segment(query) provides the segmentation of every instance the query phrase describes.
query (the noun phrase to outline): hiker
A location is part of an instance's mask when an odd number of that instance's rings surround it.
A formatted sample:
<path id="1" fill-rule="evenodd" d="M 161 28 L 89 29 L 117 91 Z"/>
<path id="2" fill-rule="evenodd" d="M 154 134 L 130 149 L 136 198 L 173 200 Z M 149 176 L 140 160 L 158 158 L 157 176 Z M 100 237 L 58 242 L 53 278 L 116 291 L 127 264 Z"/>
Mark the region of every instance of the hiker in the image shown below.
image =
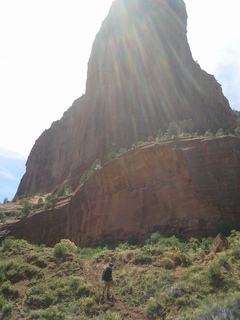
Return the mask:
<path id="1" fill-rule="evenodd" d="M 107 299 L 110 299 L 110 285 L 113 280 L 112 279 L 112 269 L 114 265 L 112 262 L 110 262 L 108 267 L 105 268 L 102 274 L 102 279 L 104 282 L 103 291 L 102 295 L 104 299 L 104 294 L 106 290 L 107 292 Z"/>

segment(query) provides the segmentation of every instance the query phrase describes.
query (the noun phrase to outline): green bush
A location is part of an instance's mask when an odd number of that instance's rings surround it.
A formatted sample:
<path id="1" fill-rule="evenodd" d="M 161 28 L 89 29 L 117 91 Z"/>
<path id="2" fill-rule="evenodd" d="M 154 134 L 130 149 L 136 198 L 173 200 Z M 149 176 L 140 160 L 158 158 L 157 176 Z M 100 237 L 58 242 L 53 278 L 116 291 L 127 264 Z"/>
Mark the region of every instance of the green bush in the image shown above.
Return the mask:
<path id="1" fill-rule="evenodd" d="M 1 246 L 1 251 L 5 252 L 9 250 L 13 245 L 13 243 L 14 243 L 12 239 L 8 238 L 6 238 L 2 241 Z"/>
<path id="2" fill-rule="evenodd" d="M 207 271 L 208 271 L 209 280 L 211 285 L 216 286 L 216 287 L 222 284 L 224 278 L 222 272 L 221 267 L 218 261 L 213 261 L 209 266 Z"/>
<path id="3" fill-rule="evenodd" d="M 86 259 L 91 260 L 97 258 L 100 254 L 104 253 L 109 250 L 105 247 L 103 248 L 97 247 L 99 248 L 78 248 L 77 253 L 78 257 L 82 259 Z"/>
<path id="4" fill-rule="evenodd" d="M 89 171 L 85 171 L 82 176 L 79 183 L 81 185 L 93 174 L 93 170 L 87 170 Z"/>
<path id="5" fill-rule="evenodd" d="M 10 296 L 14 298 L 16 298 L 18 295 L 18 290 L 14 289 L 14 288 L 9 280 L 8 280 L 4 282 L 3 282 L 0 288 L 0 293 L 1 291 L 3 295 L 4 293 L 4 296 Z"/>
<path id="6" fill-rule="evenodd" d="M 107 312 L 97 318 L 99 320 L 118 320 L 122 319 L 122 316 L 115 312 L 114 312 L 108 310 Z"/>
<path id="7" fill-rule="evenodd" d="M 157 243 L 158 246 L 167 248 L 171 247 L 175 249 L 179 249 L 181 250 L 185 249 L 186 245 L 186 244 L 182 242 L 175 236 L 170 236 L 172 237 L 161 237 Z"/>
<path id="8" fill-rule="evenodd" d="M 62 242 L 60 242 L 55 245 L 53 249 L 53 253 L 55 258 L 64 258 L 69 250 L 66 244 Z"/>
<path id="9" fill-rule="evenodd" d="M 39 308 L 46 308 L 50 306 L 52 305 L 50 304 L 56 303 L 57 299 L 57 292 L 56 292 L 52 290 L 47 287 L 42 286 L 44 285 L 40 285 L 32 288 L 27 292 L 27 297 L 26 304 L 32 307 Z"/>
<path id="10" fill-rule="evenodd" d="M 155 298 L 151 297 L 148 301 L 144 309 L 144 313 L 146 317 L 147 316 L 148 319 L 158 319 L 161 315 L 162 307 L 161 305 Z"/>
<path id="11" fill-rule="evenodd" d="M 5 319 L 5 317 L 6 317 L 10 314 L 12 309 L 12 305 L 4 298 L 3 294 L 0 294 L 0 315 L 2 316 L 1 319 Z"/>
<path id="12" fill-rule="evenodd" d="M 239 293 L 237 293 L 236 296 L 230 297 L 228 298 L 224 301 L 218 301 L 217 303 L 208 305 L 205 311 L 201 313 L 201 315 L 197 317 L 196 316 L 196 320 L 239 320 L 240 318 L 240 300 Z"/>
<path id="13" fill-rule="evenodd" d="M 87 298 L 83 298 L 80 300 L 81 308 L 86 315 L 90 314 L 93 309 L 94 303 L 95 302 L 93 297 L 85 297 Z"/>
<path id="14" fill-rule="evenodd" d="M 200 247 L 204 250 L 208 250 L 212 244 L 213 240 L 213 238 L 211 237 L 206 237 L 202 239 Z"/>
<path id="15" fill-rule="evenodd" d="M 1 212 L 0 213 L 0 222 L 4 222 L 6 220 L 6 216 L 5 213 Z"/>
<path id="16" fill-rule="evenodd" d="M 164 257 L 163 259 L 162 257 L 161 264 L 165 269 L 174 269 L 175 265 L 174 261 L 170 258 L 168 257 Z"/>
<path id="17" fill-rule="evenodd" d="M 31 204 L 26 198 L 23 202 L 22 213 L 26 214 L 30 213 L 30 212 L 33 208 L 32 202 Z"/>
<path id="18" fill-rule="evenodd" d="M 28 279 L 32 279 L 33 277 L 38 278 L 42 277 L 41 276 L 41 272 L 38 267 L 25 263 L 21 263 L 14 261 L 9 260 L 0 262 L 0 279 L 1 281 L 5 281 L 9 280 L 12 283 L 16 283 L 23 280 Z"/>
<path id="19" fill-rule="evenodd" d="M 65 313 L 60 310 L 59 309 L 57 306 L 51 306 L 45 310 L 42 315 L 42 318 L 47 320 L 64 320 L 66 319 L 65 314 Z"/>
<path id="20" fill-rule="evenodd" d="M 153 233 L 152 233 L 150 237 L 150 238 L 145 241 L 145 244 L 154 244 L 158 243 L 159 239 L 160 240 L 162 236 L 158 231 Z"/>

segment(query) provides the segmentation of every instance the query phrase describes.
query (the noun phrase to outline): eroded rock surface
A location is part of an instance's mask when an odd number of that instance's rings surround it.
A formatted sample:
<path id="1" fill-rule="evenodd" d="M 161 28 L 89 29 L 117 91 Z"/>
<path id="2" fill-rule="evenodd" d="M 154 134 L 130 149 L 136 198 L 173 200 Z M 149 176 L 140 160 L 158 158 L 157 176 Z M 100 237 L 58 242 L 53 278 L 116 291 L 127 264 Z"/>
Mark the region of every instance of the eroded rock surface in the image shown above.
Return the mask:
<path id="1" fill-rule="evenodd" d="M 139 238 L 143 238 L 148 233 L 157 230 L 164 234 L 174 234 L 186 237 L 201 237 L 215 233 L 215 228 L 240 222 L 240 138 L 227 136 L 222 138 L 208 139 L 201 138 L 169 141 L 158 144 L 154 143 L 150 145 L 129 151 L 117 159 L 108 163 L 89 178 L 83 185 L 78 188 L 72 197 L 56 205 L 54 209 L 36 213 L 13 224 L 1 228 L 1 237 L 5 235 L 23 238 L 36 243 L 46 243 L 52 245 L 62 238 L 68 238 L 81 246 L 98 244 L 106 237 L 112 235 L 117 241 L 124 241 L 131 235 L 135 235 Z"/>
<path id="2" fill-rule="evenodd" d="M 46 130 L 38 139 L 32 149 L 27 161 L 26 170 L 16 194 L 21 195 L 35 190 L 46 193 L 51 192 L 65 182 L 74 189 L 78 187 L 80 179 L 85 170 L 89 168 L 96 159 L 103 159 L 112 150 L 118 150 L 123 147 L 128 148 L 134 143 L 147 140 L 148 136 L 155 137 L 159 128 L 165 131 L 170 121 L 179 121 L 185 119 L 192 119 L 196 126 L 196 130 L 200 133 L 210 129 L 214 132 L 218 129 L 235 125 L 235 118 L 227 100 L 224 96 L 220 85 L 213 76 L 208 74 L 193 60 L 186 36 L 187 28 L 187 14 L 184 2 L 180 0 L 115 0 L 94 41 L 89 61 L 85 95 L 76 100 L 60 120 L 53 123 L 50 129 Z"/>

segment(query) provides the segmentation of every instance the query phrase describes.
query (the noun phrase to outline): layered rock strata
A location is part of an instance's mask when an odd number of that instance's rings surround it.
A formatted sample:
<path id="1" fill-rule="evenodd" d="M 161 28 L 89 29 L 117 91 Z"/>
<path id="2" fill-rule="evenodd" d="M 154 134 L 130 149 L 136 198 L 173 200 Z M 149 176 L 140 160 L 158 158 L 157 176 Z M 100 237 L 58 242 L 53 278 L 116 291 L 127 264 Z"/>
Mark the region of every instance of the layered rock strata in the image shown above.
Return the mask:
<path id="1" fill-rule="evenodd" d="M 1 237 L 8 236 L 25 239 L 34 243 L 45 243 L 52 246 L 63 238 L 68 238 L 80 246 L 97 245 L 109 235 L 118 241 L 125 241 L 132 235 L 142 239 L 149 233 L 157 230 L 163 234 L 174 234 L 183 237 L 202 237 L 212 235 L 221 227 L 228 225 L 233 227 L 240 224 L 240 138 L 226 136 L 221 138 L 209 139 L 201 138 L 169 141 L 158 144 L 156 143 L 132 150 L 124 154 L 119 158 L 108 163 L 101 169 L 97 171 L 81 186 L 77 189 L 73 196 L 57 203 L 54 208 L 43 212 L 37 212 L 19 221 L 1 228 Z"/>

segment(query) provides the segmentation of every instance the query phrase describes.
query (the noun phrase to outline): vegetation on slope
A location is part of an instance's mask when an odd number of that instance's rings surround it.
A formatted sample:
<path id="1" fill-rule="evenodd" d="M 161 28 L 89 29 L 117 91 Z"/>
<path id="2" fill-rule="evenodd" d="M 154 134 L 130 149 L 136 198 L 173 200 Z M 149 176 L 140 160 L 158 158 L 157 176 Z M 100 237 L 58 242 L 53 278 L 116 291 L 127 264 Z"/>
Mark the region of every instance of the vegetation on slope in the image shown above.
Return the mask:
<path id="1" fill-rule="evenodd" d="M 157 232 L 153 233 L 143 244 L 137 246 L 130 243 L 123 243 L 114 248 L 103 247 L 95 248 L 79 248 L 68 240 L 64 239 L 53 248 L 32 245 L 23 240 L 4 239 L 0 248 L 0 319 L 49 319 L 53 320 L 95 319 L 105 320 L 138 319 L 190 320 L 231 319 L 240 319 L 240 232 L 232 231 L 228 239 L 229 247 L 218 253 L 211 250 L 212 238 L 204 238 L 200 242 L 194 239 L 184 242 L 175 237 L 163 237 Z M 101 298 L 102 288 L 101 273 L 110 260 L 114 262 L 113 277 L 114 281 L 111 290 L 113 297 L 110 301 Z"/>

